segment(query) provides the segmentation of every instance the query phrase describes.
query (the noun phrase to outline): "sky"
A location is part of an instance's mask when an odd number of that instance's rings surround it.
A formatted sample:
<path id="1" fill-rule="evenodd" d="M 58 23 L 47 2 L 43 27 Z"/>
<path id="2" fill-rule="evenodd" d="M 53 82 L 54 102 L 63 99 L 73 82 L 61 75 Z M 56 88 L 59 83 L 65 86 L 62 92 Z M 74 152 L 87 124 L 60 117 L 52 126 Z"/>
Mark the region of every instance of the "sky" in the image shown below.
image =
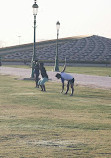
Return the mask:
<path id="1" fill-rule="evenodd" d="M 60 23 L 59 38 L 63 38 L 75 36 L 86 35 L 97 35 L 109 38 L 111 38 L 111 0 L 37 0 L 37 3 L 39 7 L 37 16 L 36 17 L 37 26 L 36 29 L 36 41 L 45 40 L 56 39 L 57 36 L 56 23 L 58 20 Z M 32 6 L 34 2 L 34 0 L 0 0 L 0 48 L 10 46 L 22 44 L 32 43 L 33 41 L 34 34 L 33 23 L 34 20 Z"/>

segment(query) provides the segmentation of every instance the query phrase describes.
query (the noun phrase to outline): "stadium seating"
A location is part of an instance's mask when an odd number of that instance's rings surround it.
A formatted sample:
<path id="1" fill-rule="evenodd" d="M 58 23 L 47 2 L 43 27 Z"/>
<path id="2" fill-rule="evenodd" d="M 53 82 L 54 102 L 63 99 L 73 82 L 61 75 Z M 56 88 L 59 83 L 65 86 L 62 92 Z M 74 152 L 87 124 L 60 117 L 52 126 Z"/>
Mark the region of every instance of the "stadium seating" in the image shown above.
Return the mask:
<path id="1" fill-rule="evenodd" d="M 94 35 L 92 36 L 78 38 L 74 37 L 59 39 L 58 43 L 58 47 L 59 61 L 64 61 L 65 58 L 67 58 L 67 62 L 111 62 L 111 39 L 99 36 Z M 16 61 L 23 60 L 31 61 L 33 53 L 33 44 L 31 43 L 32 44 L 28 44 L 22 45 L 9 47 L 3 48 L 0 49 L 0 55 L 2 58 L 2 60 L 9 60 L 11 61 L 15 60 Z M 36 44 L 36 58 L 39 60 L 49 61 L 53 61 L 55 60 L 56 50 L 56 40 L 50 40 L 46 41 L 38 42 Z"/>

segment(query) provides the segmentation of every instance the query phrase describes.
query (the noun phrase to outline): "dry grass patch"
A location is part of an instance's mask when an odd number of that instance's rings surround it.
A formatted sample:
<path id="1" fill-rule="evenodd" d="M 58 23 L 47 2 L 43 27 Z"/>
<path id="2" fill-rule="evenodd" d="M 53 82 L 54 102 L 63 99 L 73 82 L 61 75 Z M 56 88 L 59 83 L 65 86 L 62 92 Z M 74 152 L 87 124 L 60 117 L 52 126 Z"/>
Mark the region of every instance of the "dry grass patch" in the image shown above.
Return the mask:
<path id="1" fill-rule="evenodd" d="M 65 157 L 67 158 L 72 157 L 91 158 L 100 157 L 107 158 L 111 157 L 110 146 L 111 148 L 111 92 L 107 90 L 94 89 L 85 87 L 75 87 L 75 94 L 72 98 L 69 95 L 65 96 L 63 94 L 59 93 L 61 88 L 59 83 L 55 83 L 49 82 L 46 85 L 47 89 L 46 93 L 41 92 L 40 89 L 34 88 L 35 84 L 33 81 L 26 81 L 16 80 L 12 77 L 4 76 L 0 76 L 0 141 L 0 157 L 4 157 L 35 158 L 39 157 L 44 158 L 44 157 L 59 158 Z"/>

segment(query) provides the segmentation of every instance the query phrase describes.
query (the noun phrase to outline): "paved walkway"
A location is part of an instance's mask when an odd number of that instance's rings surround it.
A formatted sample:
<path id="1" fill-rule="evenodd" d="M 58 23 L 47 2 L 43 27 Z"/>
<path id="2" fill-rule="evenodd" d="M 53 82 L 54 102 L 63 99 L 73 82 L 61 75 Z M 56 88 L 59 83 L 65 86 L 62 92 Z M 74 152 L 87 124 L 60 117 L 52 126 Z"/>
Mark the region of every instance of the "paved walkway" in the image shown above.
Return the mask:
<path id="1" fill-rule="evenodd" d="M 100 88 L 107 89 L 111 89 L 111 77 L 95 76 L 90 75 L 78 74 L 71 74 L 74 76 L 75 80 L 75 84 L 77 84 L 87 86 Z M 30 78 L 31 74 L 31 69 L 14 68 L 8 67 L 0 67 L 0 74 L 8 75 L 12 75 L 20 78 Z M 51 79 L 53 81 L 60 82 L 60 80 L 57 80 L 55 76 L 56 72 L 48 71 L 49 79 Z"/>

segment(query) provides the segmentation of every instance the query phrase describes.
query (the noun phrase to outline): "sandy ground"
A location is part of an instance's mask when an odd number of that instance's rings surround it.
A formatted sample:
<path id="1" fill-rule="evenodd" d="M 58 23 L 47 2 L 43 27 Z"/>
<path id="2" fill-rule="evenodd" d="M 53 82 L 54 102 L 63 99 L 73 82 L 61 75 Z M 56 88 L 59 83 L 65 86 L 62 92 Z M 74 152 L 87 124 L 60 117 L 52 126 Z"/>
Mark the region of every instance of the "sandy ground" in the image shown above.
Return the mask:
<path id="1" fill-rule="evenodd" d="M 96 76 L 88 75 L 78 74 L 72 73 L 74 74 L 70 73 L 74 76 L 75 80 L 75 84 L 86 86 L 99 88 L 106 89 L 111 89 L 111 77 Z M 0 74 L 7 75 L 12 75 L 22 79 L 23 78 L 30 78 L 31 76 L 31 69 L 24 69 L 18 68 L 4 67 L 0 67 Z M 50 80 L 53 81 L 60 82 L 60 80 L 57 80 L 55 76 L 56 72 L 49 71 L 47 72 Z"/>

